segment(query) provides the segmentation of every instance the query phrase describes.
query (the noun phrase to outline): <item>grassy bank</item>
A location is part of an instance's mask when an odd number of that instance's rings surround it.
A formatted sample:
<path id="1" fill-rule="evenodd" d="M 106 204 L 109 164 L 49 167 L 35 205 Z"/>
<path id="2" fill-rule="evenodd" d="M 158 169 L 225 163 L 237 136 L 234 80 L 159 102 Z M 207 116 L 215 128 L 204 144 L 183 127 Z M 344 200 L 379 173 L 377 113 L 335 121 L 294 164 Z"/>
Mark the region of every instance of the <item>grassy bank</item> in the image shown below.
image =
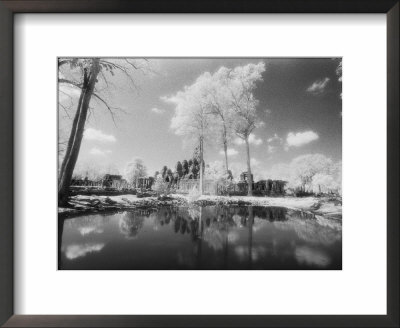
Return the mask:
<path id="1" fill-rule="evenodd" d="M 306 197 L 302 198 L 290 197 L 258 197 L 236 196 L 231 197 L 225 196 L 209 196 L 205 195 L 193 199 L 188 196 L 175 194 L 168 197 L 151 197 L 139 198 L 135 195 L 118 195 L 114 196 L 86 195 L 80 195 L 72 196 L 70 200 L 70 207 L 63 208 L 59 207 L 59 218 L 64 218 L 84 214 L 88 214 L 102 212 L 108 212 L 141 208 L 145 209 L 163 206 L 184 206 L 190 204 L 203 205 L 201 206 L 212 205 L 258 206 L 267 207 L 272 206 L 281 207 L 310 212 L 314 214 L 331 217 L 341 218 L 342 212 L 341 200 L 324 197 Z"/>

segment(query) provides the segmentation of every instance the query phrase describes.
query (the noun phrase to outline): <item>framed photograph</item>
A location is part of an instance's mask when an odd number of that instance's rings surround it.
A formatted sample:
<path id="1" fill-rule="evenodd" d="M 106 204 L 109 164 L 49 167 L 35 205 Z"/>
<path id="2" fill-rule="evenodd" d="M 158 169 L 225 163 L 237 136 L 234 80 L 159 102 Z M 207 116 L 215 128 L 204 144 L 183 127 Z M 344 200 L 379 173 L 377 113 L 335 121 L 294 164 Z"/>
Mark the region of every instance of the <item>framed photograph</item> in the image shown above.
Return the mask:
<path id="1" fill-rule="evenodd" d="M 0 1 L 1 87 L 1 198 L 3 209 L 0 222 L 0 323 L 6 327 L 204 326 L 329 327 L 398 327 L 399 198 L 399 1 L 311 1 L 200 3 L 149 1 Z"/>

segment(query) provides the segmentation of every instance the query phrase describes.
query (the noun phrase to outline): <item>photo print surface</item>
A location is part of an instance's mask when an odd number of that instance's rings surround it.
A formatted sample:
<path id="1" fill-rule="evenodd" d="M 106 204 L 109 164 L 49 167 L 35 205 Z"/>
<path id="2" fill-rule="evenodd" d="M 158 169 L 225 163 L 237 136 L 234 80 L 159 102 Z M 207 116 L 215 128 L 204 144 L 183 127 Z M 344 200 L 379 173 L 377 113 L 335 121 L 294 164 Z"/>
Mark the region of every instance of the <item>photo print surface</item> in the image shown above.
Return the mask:
<path id="1" fill-rule="evenodd" d="M 59 57 L 57 67 L 58 93 L 58 270 L 342 270 L 342 58 L 135 58 L 127 57 L 105 58 Z"/>

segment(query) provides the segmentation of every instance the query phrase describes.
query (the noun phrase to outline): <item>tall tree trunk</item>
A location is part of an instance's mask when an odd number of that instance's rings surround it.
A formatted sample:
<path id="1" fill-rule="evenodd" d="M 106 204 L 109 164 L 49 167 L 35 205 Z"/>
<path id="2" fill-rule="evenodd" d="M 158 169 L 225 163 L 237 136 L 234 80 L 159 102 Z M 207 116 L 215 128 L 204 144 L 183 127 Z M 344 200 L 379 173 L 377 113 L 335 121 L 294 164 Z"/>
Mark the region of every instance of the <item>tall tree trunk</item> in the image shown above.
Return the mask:
<path id="1" fill-rule="evenodd" d="M 252 187 L 253 181 L 251 172 L 250 159 L 250 149 L 249 145 L 248 136 L 246 136 L 245 140 L 246 144 L 247 158 L 247 172 L 248 178 L 247 176 L 248 186 L 248 196 L 252 196 L 253 192 L 252 191 Z"/>
<path id="2" fill-rule="evenodd" d="M 200 137 L 200 189 L 200 193 L 202 196 L 204 191 L 203 182 L 204 173 L 203 170 L 203 137 Z"/>
<path id="3" fill-rule="evenodd" d="M 88 111 L 90 102 L 94 89 L 97 80 L 97 76 L 100 70 L 99 59 L 93 59 L 92 64 L 89 70 L 89 74 L 85 69 L 84 80 L 81 94 L 82 100 L 76 114 L 77 118 L 76 129 L 71 131 L 69 142 L 71 144 L 69 156 L 65 156 L 62 167 L 63 167 L 63 173 L 59 182 L 58 195 L 59 205 L 63 206 L 67 203 L 72 176 L 78 157 L 82 140 Z"/>
<path id="4" fill-rule="evenodd" d="M 227 151 L 228 147 L 227 140 L 227 133 L 226 128 L 224 125 L 223 136 L 223 142 L 225 158 L 226 172 L 227 174 L 229 170 L 228 165 L 228 156 Z"/>

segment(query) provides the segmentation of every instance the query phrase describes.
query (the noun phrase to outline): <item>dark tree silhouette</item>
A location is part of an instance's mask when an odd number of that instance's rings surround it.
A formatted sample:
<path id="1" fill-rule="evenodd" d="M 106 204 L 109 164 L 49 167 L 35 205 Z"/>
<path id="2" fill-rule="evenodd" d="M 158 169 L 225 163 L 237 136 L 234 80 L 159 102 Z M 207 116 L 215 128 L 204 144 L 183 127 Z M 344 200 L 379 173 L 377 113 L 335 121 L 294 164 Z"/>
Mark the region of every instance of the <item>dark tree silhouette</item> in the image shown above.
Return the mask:
<path id="1" fill-rule="evenodd" d="M 167 174 L 168 168 L 167 166 L 164 166 L 161 171 L 162 178 L 165 179 Z"/>
<path id="2" fill-rule="evenodd" d="M 180 179 L 183 175 L 183 167 L 180 161 L 178 161 L 176 165 L 176 171 Z"/>
<path id="3" fill-rule="evenodd" d="M 187 175 L 189 172 L 189 165 L 187 160 L 184 160 L 182 165 L 183 167 L 183 175 Z"/>

